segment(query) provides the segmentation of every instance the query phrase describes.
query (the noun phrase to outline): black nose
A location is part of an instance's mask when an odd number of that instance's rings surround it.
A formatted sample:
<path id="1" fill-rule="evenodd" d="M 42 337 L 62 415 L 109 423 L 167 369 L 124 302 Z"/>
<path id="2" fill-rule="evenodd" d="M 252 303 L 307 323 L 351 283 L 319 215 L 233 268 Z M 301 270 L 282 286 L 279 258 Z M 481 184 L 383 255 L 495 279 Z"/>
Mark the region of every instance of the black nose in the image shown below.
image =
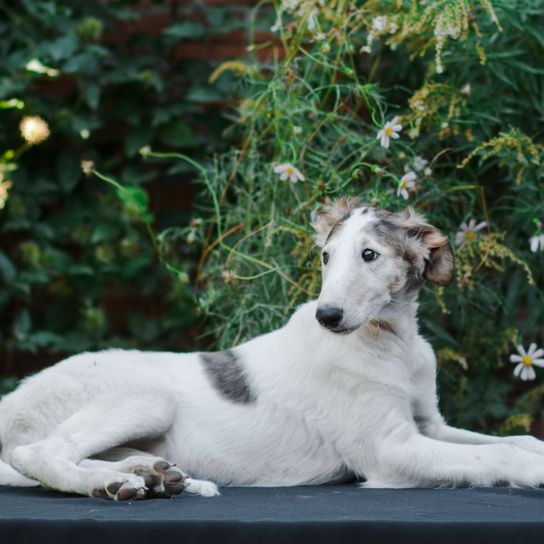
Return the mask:
<path id="1" fill-rule="evenodd" d="M 331 329 L 335 329 L 339 325 L 342 320 L 343 314 L 343 310 L 340 308 L 329 306 L 325 306 L 321 308 L 318 308 L 316 314 L 316 318 L 320 324 L 327 328 Z"/>

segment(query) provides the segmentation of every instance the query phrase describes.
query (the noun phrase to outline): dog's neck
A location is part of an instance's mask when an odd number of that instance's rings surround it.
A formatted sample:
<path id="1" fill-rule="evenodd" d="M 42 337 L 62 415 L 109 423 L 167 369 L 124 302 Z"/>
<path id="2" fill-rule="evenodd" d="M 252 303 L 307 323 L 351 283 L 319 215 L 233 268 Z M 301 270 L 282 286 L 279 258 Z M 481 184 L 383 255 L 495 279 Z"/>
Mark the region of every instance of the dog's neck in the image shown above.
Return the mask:
<path id="1" fill-rule="evenodd" d="M 397 298 L 385 306 L 380 312 L 377 317 L 369 321 L 367 325 L 363 327 L 364 333 L 373 335 L 390 334 L 394 334 L 398 336 L 410 336 L 417 333 L 418 329 L 417 321 L 418 297 L 418 292 L 408 294 L 401 298 Z"/>

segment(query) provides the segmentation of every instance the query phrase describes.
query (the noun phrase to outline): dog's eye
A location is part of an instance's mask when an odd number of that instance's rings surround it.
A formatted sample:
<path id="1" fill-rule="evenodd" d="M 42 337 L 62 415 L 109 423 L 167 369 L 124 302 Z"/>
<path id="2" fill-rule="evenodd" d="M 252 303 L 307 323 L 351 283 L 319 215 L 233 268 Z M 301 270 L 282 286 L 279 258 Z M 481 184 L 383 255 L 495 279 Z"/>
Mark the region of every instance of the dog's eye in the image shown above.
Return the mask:
<path id="1" fill-rule="evenodd" d="M 325 251 L 322 255 L 323 260 L 323 264 L 326 265 L 329 261 L 329 253 Z"/>
<path id="2" fill-rule="evenodd" d="M 373 261 L 377 259 L 379 255 L 378 253 L 368 248 L 367 248 L 362 251 L 362 257 L 365 262 L 369 262 Z"/>

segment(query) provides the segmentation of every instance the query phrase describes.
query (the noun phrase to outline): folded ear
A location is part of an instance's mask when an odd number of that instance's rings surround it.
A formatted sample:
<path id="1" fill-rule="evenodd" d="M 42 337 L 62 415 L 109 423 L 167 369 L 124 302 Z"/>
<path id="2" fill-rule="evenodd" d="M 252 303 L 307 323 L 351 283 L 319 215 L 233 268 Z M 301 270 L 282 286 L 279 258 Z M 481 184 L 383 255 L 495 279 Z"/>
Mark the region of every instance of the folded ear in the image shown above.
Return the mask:
<path id="1" fill-rule="evenodd" d="M 418 225 L 410 226 L 407 231 L 409 236 L 417 239 L 422 245 L 425 251 L 426 255 L 424 255 L 425 265 L 423 276 L 426 280 L 433 284 L 441 286 L 446 286 L 450 284 L 455 276 L 455 259 L 453 251 L 447 237 L 442 234 L 438 229 L 426 223 Z"/>
<path id="2" fill-rule="evenodd" d="M 336 200 L 321 210 L 313 210 L 311 216 L 311 223 L 316 232 L 315 238 L 316 244 L 320 247 L 324 246 L 328 238 L 330 233 L 334 226 L 348 218 L 353 210 L 363 205 L 358 198 L 341 198 Z"/>

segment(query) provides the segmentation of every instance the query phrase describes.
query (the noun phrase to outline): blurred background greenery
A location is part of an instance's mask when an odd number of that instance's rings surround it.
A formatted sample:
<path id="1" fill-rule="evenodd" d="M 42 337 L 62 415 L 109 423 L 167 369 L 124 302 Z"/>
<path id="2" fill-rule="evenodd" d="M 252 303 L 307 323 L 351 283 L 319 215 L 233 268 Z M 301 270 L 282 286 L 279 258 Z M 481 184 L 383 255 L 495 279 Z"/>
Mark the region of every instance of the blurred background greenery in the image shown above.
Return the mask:
<path id="1" fill-rule="evenodd" d="M 143 163 L 137 151 L 148 144 L 184 150 L 196 158 L 208 157 L 226 147 L 221 133 L 230 121 L 221 113 L 232 96 L 228 75 L 212 87 L 207 80 L 218 58 L 234 49 L 223 39 L 243 26 L 247 11 L 224 3 L 204 10 L 166 2 L 64 2 L 26 0 L 19 2 L 0 2 L 0 112 L 2 127 L 0 142 L 2 176 L 11 183 L 8 202 L 0 214 L 0 321 L 0 349 L 4 362 L 4 373 L 18 374 L 58 358 L 61 354 L 113 345 L 181 349 L 193 344 L 192 286 L 172 279 L 159 264 L 152 245 L 133 212 L 122 205 L 104 183 L 84 178 L 80 162 L 91 159 L 120 181 L 140 187 L 149 195 L 156 229 L 188 223 L 195 184 L 194 170 L 184 164 Z M 42 139 L 39 126 L 28 125 L 31 140 L 37 133 L 37 142 L 26 140 L 18 129 L 22 119 L 37 116 L 47 124 L 50 136 Z M 179 247 L 179 257 L 190 268 L 196 250 L 186 244 Z M 244 51 L 241 37 L 238 51 Z"/>
<path id="2" fill-rule="evenodd" d="M 353 1 L 290 0 L 258 3 L 194 2 L 24 2 L 1 5 L 0 81 L 2 166 L 8 200 L 0 215 L 1 339 L 5 375 L 19 375 L 71 352 L 117 346 L 173 350 L 230 346 L 283 324 L 296 306 L 319 292 L 319 253 L 313 245 L 310 212 L 338 196 L 357 195 L 378 206 L 396 210 L 412 204 L 448 235 L 457 249 L 458 280 L 448 288 L 423 290 L 420 326 L 437 350 L 443 410 L 453 424 L 501 432 L 544 432 L 541 415 L 544 387 L 537 367 L 535 381 L 514 377 L 510 355 L 544 341 L 542 282 L 544 203 L 543 199 L 544 41 L 544 11 L 539 0 L 425 0 Z M 20 122 L 33 115 L 48 123 L 49 136 L 34 118 L 34 144 L 20 135 Z M 276 168 L 287 163 L 305 179 L 282 179 Z M 392 124 L 403 128 L 394 130 L 387 148 L 377 134 Z M 533 357 L 524 366 L 534 370 Z"/>

